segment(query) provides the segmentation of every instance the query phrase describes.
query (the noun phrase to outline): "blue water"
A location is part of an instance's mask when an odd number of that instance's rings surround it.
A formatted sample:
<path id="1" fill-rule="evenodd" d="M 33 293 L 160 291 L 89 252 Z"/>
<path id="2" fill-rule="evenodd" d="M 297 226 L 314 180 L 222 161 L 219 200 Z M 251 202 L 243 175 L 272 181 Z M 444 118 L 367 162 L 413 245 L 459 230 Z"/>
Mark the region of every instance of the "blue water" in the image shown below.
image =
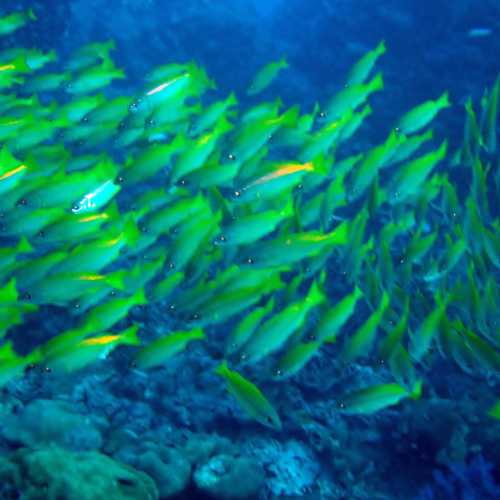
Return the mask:
<path id="1" fill-rule="evenodd" d="M 386 381 L 377 374 L 377 358 L 339 371 L 326 351 L 295 377 L 284 383 L 271 383 L 259 369 L 245 371 L 273 401 L 285 425 L 279 433 L 250 420 L 223 390 L 221 381 L 213 375 L 214 360 L 221 360 L 223 345 L 215 341 L 206 346 L 194 345 L 163 368 L 142 374 L 130 367 L 128 349 L 116 351 L 110 360 L 70 377 L 31 374 L 4 389 L 1 407 L 0 446 L 5 455 L 15 449 L 41 447 L 53 442 L 72 452 L 93 449 L 151 475 L 164 499 L 319 499 L 371 500 L 394 499 L 492 500 L 500 497 L 500 424 L 474 409 L 500 397 L 499 373 L 468 374 L 437 354 L 428 373 L 423 400 L 389 409 L 374 416 L 344 416 L 338 411 L 340 395 L 356 384 Z M 62 63 L 78 47 L 88 42 L 116 39 L 117 51 L 112 55 L 117 66 L 125 69 L 128 77 L 108 90 L 110 95 L 137 94 L 142 88 L 142 79 L 155 65 L 196 60 L 216 82 L 219 97 L 235 91 L 243 108 L 280 96 L 287 107 L 298 103 L 305 114 L 343 87 L 346 74 L 353 62 L 384 39 L 388 50 L 376 66 L 384 73 L 385 89 L 369 99 L 375 114 L 359 132 L 346 154 L 365 150 L 381 142 L 404 111 L 447 90 L 453 105 L 441 113 L 433 128 L 436 138 L 448 137 L 453 152 L 463 140 L 464 103 L 470 95 L 476 104 L 500 72 L 500 0 L 491 0 L 147 0 L 2 0 L 0 8 L 6 12 L 33 6 L 40 21 L 9 40 L 11 45 L 57 50 Z M 265 64 L 286 55 L 291 68 L 255 99 L 244 95 L 255 72 Z M 59 310 L 47 308 L 46 315 L 29 324 L 26 345 L 35 346 L 53 332 L 64 329 L 69 316 Z M 163 333 L 173 326 L 167 307 L 140 307 L 130 315 L 153 331 Z M 227 482 L 210 495 L 196 487 L 197 477 L 209 468 L 215 474 L 226 474 Z M 454 176 L 459 192 L 465 192 L 469 182 L 457 171 Z M 490 198 L 491 213 L 499 217 L 498 192 Z M 5 487 L 4 499 L 25 498 Z M 486 159 L 494 166 L 499 164 L 498 152 Z M 330 283 L 332 299 L 343 295 Z M 213 338 L 222 340 L 224 332 L 214 331 Z"/>

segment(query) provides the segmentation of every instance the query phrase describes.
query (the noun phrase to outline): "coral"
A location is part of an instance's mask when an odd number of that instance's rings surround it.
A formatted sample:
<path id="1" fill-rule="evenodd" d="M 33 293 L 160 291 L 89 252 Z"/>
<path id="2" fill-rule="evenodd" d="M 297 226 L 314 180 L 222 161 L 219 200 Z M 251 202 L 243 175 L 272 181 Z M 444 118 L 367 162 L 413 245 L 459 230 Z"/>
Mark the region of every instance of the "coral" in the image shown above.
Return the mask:
<path id="1" fill-rule="evenodd" d="M 182 454 L 182 453 L 174 448 L 169 448 L 162 446 L 157 446 L 141 453 L 134 462 L 135 467 L 140 470 L 145 472 L 155 480 L 161 498 L 165 499 L 173 497 L 183 492 L 186 488 L 189 482 L 191 475 L 191 467 L 189 462 Z"/>
<path id="2" fill-rule="evenodd" d="M 266 470 L 266 489 L 275 496 L 301 496 L 315 485 L 320 469 L 320 465 L 310 450 L 299 441 L 291 440 L 281 443 L 274 440 L 257 438 L 248 442 L 244 447 L 245 452 L 256 460 Z"/>
<path id="3" fill-rule="evenodd" d="M 134 443 L 122 436 L 122 447 L 113 454 L 114 458 L 128 464 L 136 469 L 144 472 L 154 479 L 156 484 L 161 498 L 165 499 L 174 497 L 184 492 L 190 482 L 191 474 L 191 464 L 181 449 L 174 446 L 166 446 L 157 442 L 147 441 L 141 440 Z"/>
<path id="4" fill-rule="evenodd" d="M 194 481 L 198 489 L 211 498 L 215 500 L 248 500 L 256 498 L 264 485 L 264 473 L 262 467 L 254 460 L 244 457 L 237 457 L 221 454 L 213 457 L 207 462 L 196 469 L 194 473 Z"/>
<path id="5" fill-rule="evenodd" d="M 115 461 L 105 455 L 95 452 L 72 453 L 56 447 L 48 447 L 35 450 L 23 448 L 0 460 L 0 481 L 5 489 L 20 492 L 23 500 L 93 500 L 107 498 L 115 500 L 158 500 L 158 492 L 152 478 L 128 466 Z"/>
<path id="6" fill-rule="evenodd" d="M 434 483 L 426 486 L 414 500 L 495 500 L 500 498 L 500 484 L 496 482 L 493 476 L 493 465 L 487 462 L 482 455 L 478 455 L 465 464 L 456 464 L 450 465 L 448 470 L 444 472 L 440 470 L 433 471 Z"/>
<path id="7" fill-rule="evenodd" d="M 101 432 L 89 416 L 84 416 L 76 413 L 72 405 L 62 401 L 57 401 L 40 399 L 32 402 L 28 405 L 12 414 L 3 416 L 2 420 L 1 433 L 6 440 L 14 444 L 29 447 L 37 447 L 54 444 L 63 448 L 77 451 L 99 449 L 102 444 Z"/>

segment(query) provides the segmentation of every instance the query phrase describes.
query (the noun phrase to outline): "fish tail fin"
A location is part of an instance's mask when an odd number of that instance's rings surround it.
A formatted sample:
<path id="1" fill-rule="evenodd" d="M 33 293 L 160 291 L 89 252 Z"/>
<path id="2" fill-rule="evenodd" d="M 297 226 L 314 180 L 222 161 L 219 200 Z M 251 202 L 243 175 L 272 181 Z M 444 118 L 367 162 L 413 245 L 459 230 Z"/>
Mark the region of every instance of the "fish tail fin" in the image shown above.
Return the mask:
<path id="1" fill-rule="evenodd" d="M 218 375 L 223 376 L 221 377 L 226 377 L 229 371 L 227 360 L 223 360 L 214 370 L 214 372 Z"/>
<path id="2" fill-rule="evenodd" d="M 238 104 L 238 101 L 235 93 L 233 92 L 232 91 L 227 100 L 226 102 L 228 106 L 234 106 Z"/>
<path id="3" fill-rule="evenodd" d="M 138 335 L 139 325 L 134 325 L 129 328 L 122 333 L 121 339 L 123 344 L 137 346 L 141 345 L 141 341 Z"/>
<path id="4" fill-rule="evenodd" d="M 409 395 L 410 398 L 416 400 L 420 399 L 420 398 L 422 394 L 422 387 L 423 383 L 421 379 L 420 379 L 416 381 L 415 382 Z"/>
<path id="5" fill-rule="evenodd" d="M 133 218 L 129 218 L 125 224 L 124 231 L 125 241 L 128 246 L 132 246 L 136 244 L 140 238 L 141 234 Z"/>
<path id="6" fill-rule="evenodd" d="M 28 9 L 27 15 L 30 20 L 35 21 L 38 19 L 34 12 L 32 8 Z"/>
<path id="7" fill-rule="evenodd" d="M 327 161 L 324 154 L 319 154 L 312 162 L 313 166 L 313 170 L 317 173 L 324 175 L 327 175 L 329 171 L 331 165 Z"/>
<path id="8" fill-rule="evenodd" d="M 282 116 L 282 120 L 281 124 L 286 127 L 291 127 L 295 126 L 299 116 L 299 106 L 296 105 L 287 110 Z"/>
<path id="9" fill-rule="evenodd" d="M 377 47 L 376 48 L 376 53 L 378 56 L 383 55 L 386 51 L 385 40 L 381 40 Z"/>
<path id="10" fill-rule="evenodd" d="M 289 66 L 289 64 L 287 60 L 286 56 L 284 56 L 279 60 L 279 64 L 281 68 L 288 68 Z"/>
<path id="11" fill-rule="evenodd" d="M 440 160 L 444 159 L 444 158 L 446 155 L 448 147 L 448 141 L 446 140 L 444 140 L 437 151 L 437 158 Z"/>
<path id="12" fill-rule="evenodd" d="M 191 331 L 191 338 L 194 340 L 202 340 L 206 338 L 206 335 L 202 328 L 197 328 Z"/>
<path id="13" fill-rule="evenodd" d="M 19 253 L 28 253 L 33 251 L 33 248 L 29 242 L 26 237 L 23 236 L 19 242 L 18 246 L 16 247 L 16 251 Z"/>
<path id="14" fill-rule="evenodd" d="M 383 77 L 381 72 L 380 72 L 376 74 L 376 75 L 373 79 L 369 84 L 370 87 L 372 91 L 381 90 L 385 89 L 384 88 L 384 84 Z"/>
<path id="15" fill-rule="evenodd" d="M 133 296 L 133 300 L 136 305 L 145 305 L 147 304 L 147 300 L 145 295 L 144 288 L 140 288 L 135 292 Z"/>
<path id="16" fill-rule="evenodd" d="M 449 95 L 448 91 L 445 91 L 438 99 L 438 103 L 441 108 L 445 108 L 450 106 L 451 104 L 449 100 Z"/>
<path id="17" fill-rule="evenodd" d="M 107 284 L 113 288 L 123 291 L 125 290 L 125 279 L 127 276 L 128 272 L 124 270 L 120 270 L 109 274 L 105 280 Z"/>

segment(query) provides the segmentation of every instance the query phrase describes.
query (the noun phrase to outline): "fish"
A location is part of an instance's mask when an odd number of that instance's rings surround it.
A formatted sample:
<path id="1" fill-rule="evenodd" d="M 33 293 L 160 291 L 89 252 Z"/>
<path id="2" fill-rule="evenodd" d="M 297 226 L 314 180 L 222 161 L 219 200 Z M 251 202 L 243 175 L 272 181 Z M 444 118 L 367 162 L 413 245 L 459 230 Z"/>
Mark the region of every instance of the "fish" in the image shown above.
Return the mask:
<path id="1" fill-rule="evenodd" d="M 368 97 L 375 92 L 383 90 L 384 86 L 383 78 L 381 73 L 377 73 L 373 79 L 365 83 L 359 83 L 348 85 L 329 100 L 323 112 L 331 119 L 337 119 L 342 117 L 346 112 L 355 110 L 359 106 L 365 103 Z"/>
<path id="2" fill-rule="evenodd" d="M 374 342 L 375 336 L 384 315 L 389 307 L 390 301 L 389 295 L 385 290 L 377 308 L 369 317 L 355 332 L 355 333 L 346 340 L 341 356 L 344 363 L 350 363 L 359 356 L 367 356 L 369 355 Z"/>
<path id="3" fill-rule="evenodd" d="M 434 167 L 445 158 L 448 145 L 447 140 L 443 141 L 438 149 L 411 161 L 401 166 L 394 176 L 389 189 L 389 202 L 393 204 L 405 202 L 409 197 L 418 193 L 421 187 Z"/>
<path id="4" fill-rule="evenodd" d="M 73 72 L 80 71 L 89 67 L 96 63 L 109 59 L 109 53 L 116 49 L 116 42 L 112 39 L 105 42 L 94 42 L 81 46 L 70 59 L 66 65 L 66 70 Z"/>
<path id="5" fill-rule="evenodd" d="M 142 370 L 162 365 L 168 362 L 172 357 L 185 350 L 186 346 L 190 343 L 194 341 L 202 340 L 206 338 L 204 331 L 199 327 L 189 331 L 180 331 L 167 334 L 154 340 L 138 351 L 134 358 L 133 364 Z"/>
<path id="6" fill-rule="evenodd" d="M 245 250 L 244 259 L 252 265 L 262 268 L 266 267 L 281 266 L 296 263 L 304 259 L 316 256 L 322 252 L 346 244 L 348 240 L 349 228 L 348 222 L 344 221 L 328 233 L 324 233 L 317 231 L 311 231 L 299 233 L 284 234 L 274 238 L 260 242 L 260 244 L 253 247 L 249 247 Z"/>
<path id="7" fill-rule="evenodd" d="M 277 313 L 262 324 L 251 338 L 242 351 L 241 358 L 247 363 L 255 363 L 274 352 L 280 349 L 287 341 L 303 324 L 310 311 L 326 300 L 326 297 L 315 281 L 311 286 L 306 296 L 299 301 L 293 302 Z"/>
<path id="8" fill-rule="evenodd" d="M 478 28 L 472 28 L 467 31 L 467 36 L 470 38 L 481 38 L 490 36 L 493 34 L 493 30 L 490 28 L 480 27 L 476 27 Z"/>
<path id="9" fill-rule="evenodd" d="M 263 425 L 278 431 L 282 430 L 282 425 L 280 417 L 274 408 L 257 386 L 235 371 L 228 368 L 227 360 L 223 362 L 215 368 L 215 373 L 225 379 L 228 391 L 234 396 L 243 410 L 251 417 Z"/>
<path id="10" fill-rule="evenodd" d="M 274 370 L 274 378 L 277 380 L 284 380 L 294 375 L 304 368 L 304 367 L 319 351 L 323 343 L 316 341 L 311 342 L 300 342 L 288 350 L 284 356 L 279 359 Z"/>
<path id="11" fill-rule="evenodd" d="M 9 382 L 14 379 L 21 377 L 29 366 L 40 363 L 42 357 L 39 349 L 35 349 L 28 354 L 23 356 L 16 353 L 12 345 L 12 341 L 6 341 L 0 348 L 0 387 L 4 387 Z"/>
<path id="12" fill-rule="evenodd" d="M 26 11 L 20 11 L 12 13 L 0 18 L 0 36 L 5 36 L 10 34 L 14 32 L 23 27 L 29 23 L 37 20 L 37 17 L 34 12 L 31 8 Z"/>
<path id="13" fill-rule="evenodd" d="M 429 100 L 417 106 L 403 115 L 399 120 L 396 127 L 403 133 L 407 135 L 417 132 L 423 128 L 431 122 L 441 110 L 445 109 L 451 106 L 448 93 L 447 91 L 435 100 Z"/>
<path id="14" fill-rule="evenodd" d="M 386 51 L 385 41 L 383 39 L 374 49 L 364 54 L 352 67 L 349 71 L 347 77 L 347 86 L 350 86 L 354 84 L 360 84 L 364 82 L 369 75 L 378 60 Z"/>
<path id="15" fill-rule="evenodd" d="M 500 400 L 497 400 L 495 404 L 489 409 L 488 414 L 491 417 L 497 420 L 500 420 Z"/>
<path id="16" fill-rule="evenodd" d="M 105 58 L 100 65 L 84 69 L 73 78 L 68 84 L 65 90 L 70 94 L 78 96 L 88 94 L 108 86 L 114 79 L 125 79 L 125 74 L 123 69 L 116 68 L 110 58 Z"/>
<path id="17" fill-rule="evenodd" d="M 110 328 L 119 321 L 127 316 L 130 310 L 135 306 L 148 304 L 143 288 L 140 288 L 132 295 L 128 297 L 119 297 L 113 298 L 98 305 L 91 309 L 80 322 L 77 328 L 80 328 L 83 333 L 90 334 L 105 331 Z"/>
<path id="18" fill-rule="evenodd" d="M 326 341 L 331 342 L 335 341 L 340 330 L 353 314 L 355 310 L 356 305 L 363 295 L 363 293 L 360 288 L 356 286 L 352 292 L 346 295 L 333 306 L 328 305 L 322 313 L 318 323 L 314 329 L 312 334 L 312 338 L 322 342 Z"/>
<path id="19" fill-rule="evenodd" d="M 112 351 L 120 345 L 139 346 L 141 342 L 137 334 L 139 327 L 138 325 L 133 325 L 127 329 L 117 333 L 110 332 L 101 334 L 99 336 L 87 337 L 81 339 L 77 337 L 73 338 L 73 342 L 61 342 L 58 348 L 53 348 L 43 356 L 42 365 L 57 373 L 70 373 L 82 369 L 88 365 L 108 358 Z"/>
<path id="20" fill-rule="evenodd" d="M 285 57 L 283 57 L 279 60 L 268 64 L 262 68 L 257 72 L 249 86 L 247 91 L 247 95 L 252 96 L 257 94 L 261 92 L 271 84 L 282 70 L 288 68 L 289 65 Z"/>
<path id="21" fill-rule="evenodd" d="M 410 342 L 409 351 L 411 356 L 416 362 L 420 362 L 425 354 L 429 351 L 433 339 L 437 334 L 440 323 L 445 316 L 449 298 L 443 299 L 439 293 L 435 293 L 435 300 L 436 306 L 422 321 L 416 330 L 410 336 Z"/>
<path id="22" fill-rule="evenodd" d="M 228 357 L 242 350 L 247 342 L 249 341 L 265 317 L 269 315 L 274 310 L 275 300 L 272 296 L 264 306 L 255 308 L 255 309 L 247 314 L 231 331 L 226 341 L 225 355 Z"/>
<path id="23" fill-rule="evenodd" d="M 421 397 L 422 387 L 422 380 L 417 380 L 411 390 L 396 383 L 390 383 L 377 385 L 364 388 L 349 394 L 342 399 L 340 405 L 342 412 L 355 415 L 367 415 L 375 413 L 386 408 L 397 404 L 402 400 L 407 398 L 418 399 Z"/>

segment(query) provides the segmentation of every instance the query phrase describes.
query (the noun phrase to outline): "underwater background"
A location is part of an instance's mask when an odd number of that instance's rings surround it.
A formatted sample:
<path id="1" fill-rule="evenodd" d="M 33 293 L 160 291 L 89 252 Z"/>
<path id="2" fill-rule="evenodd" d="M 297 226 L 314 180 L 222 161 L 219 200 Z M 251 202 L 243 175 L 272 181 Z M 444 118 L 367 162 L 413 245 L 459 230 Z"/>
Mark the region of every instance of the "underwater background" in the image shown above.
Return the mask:
<path id="1" fill-rule="evenodd" d="M 0 0 L 0 499 L 319 499 L 500 499 L 500 158 L 498 105 L 500 62 L 500 1 L 382 0 Z"/>

